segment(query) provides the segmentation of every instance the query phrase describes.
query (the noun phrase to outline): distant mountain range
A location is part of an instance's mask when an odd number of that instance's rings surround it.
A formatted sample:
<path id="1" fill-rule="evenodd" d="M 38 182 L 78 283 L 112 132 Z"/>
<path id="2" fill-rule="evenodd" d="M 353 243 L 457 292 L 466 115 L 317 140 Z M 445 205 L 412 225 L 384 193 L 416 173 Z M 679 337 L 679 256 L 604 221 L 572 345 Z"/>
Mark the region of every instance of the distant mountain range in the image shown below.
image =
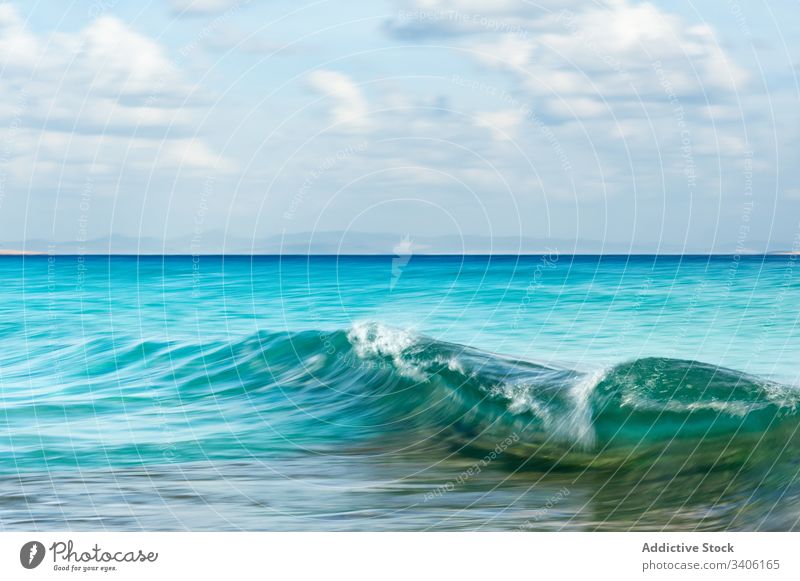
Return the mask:
<path id="1" fill-rule="evenodd" d="M 672 244 L 638 242 L 635 247 L 623 242 L 604 242 L 593 240 L 540 239 L 528 237 L 501 236 L 492 238 L 478 235 L 458 236 L 416 236 L 397 233 L 342 232 L 334 231 L 290 233 L 252 239 L 216 230 L 169 239 L 112 235 L 85 241 L 54 241 L 35 239 L 19 242 L 0 243 L 0 254 L 39 253 L 70 254 L 202 254 L 320 254 L 324 255 L 353 254 L 376 255 L 453 254 L 628 254 L 737 254 L 735 243 L 719 243 L 713 249 Z M 790 245 L 763 241 L 751 241 L 739 254 L 787 253 Z"/>

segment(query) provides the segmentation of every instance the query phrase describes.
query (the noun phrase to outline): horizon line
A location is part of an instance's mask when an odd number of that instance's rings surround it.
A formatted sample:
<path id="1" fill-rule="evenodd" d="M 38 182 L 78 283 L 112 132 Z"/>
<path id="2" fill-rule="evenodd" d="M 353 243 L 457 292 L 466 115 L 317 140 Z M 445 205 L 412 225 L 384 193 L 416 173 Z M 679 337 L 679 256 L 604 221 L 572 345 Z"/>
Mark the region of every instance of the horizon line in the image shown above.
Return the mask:
<path id="1" fill-rule="evenodd" d="M 499 253 L 478 252 L 464 253 L 393 253 L 245 253 L 238 252 L 232 253 L 155 253 L 151 252 L 139 253 L 105 253 L 97 252 L 75 253 L 53 253 L 36 251 L 0 252 L 0 258 L 30 258 L 60 256 L 65 257 L 185 257 L 189 258 L 206 257 L 265 257 L 278 258 L 287 257 L 298 258 L 325 257 L 329 258 L 388 257 L 407 256 L 411 258 L 416 257 L 512 257 L 534 256 L 538 257 L 555 255 L 569 257 L 629 257 L 633 256 L 652 257 L 735 257 L 739 256 L 754 257 L 788 257 L 800 255 L 800 251 L 738 252 L 716 252 L 708 253 L 696 252 L 678 253 L 674 252 L 660 253 L 655 252 L 607 253 L 577 252 L 572 253 L 555 251 L 551 252 Z"/>

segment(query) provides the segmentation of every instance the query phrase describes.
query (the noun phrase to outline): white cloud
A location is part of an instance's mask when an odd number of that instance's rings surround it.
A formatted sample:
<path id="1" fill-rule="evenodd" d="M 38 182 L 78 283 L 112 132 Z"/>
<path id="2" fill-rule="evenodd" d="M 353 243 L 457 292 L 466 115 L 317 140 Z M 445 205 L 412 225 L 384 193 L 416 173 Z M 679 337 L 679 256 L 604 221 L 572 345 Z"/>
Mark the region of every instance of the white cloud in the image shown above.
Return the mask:
<path id="1" fill-rule="evenodd" d="M 0 64 L 4 76 L 17 71 L 27 69 L 35 64 L 35 57 L 39 49 L 37 39 L 26 29 L 22 20 L 14 7 L 9 4 L 0 4 Z"/>
<path id="2" fill-rule="evenodd" d="M 476 124 L 480 127 L 484 127 L 490 130 L 494 139 L 501 141 L 513 139 L 517 132 L 523 122 L 524 115 L 522 110 L 518 109 L 504 110 L 478 113 L 476 116 Z"/>
<path id="3" fill-rule="evenodd" d="M 235 164 L 214 152 L 200 140 L 187 138 L 158 141 L 130 136 L 108 135 L 103 136 L 74 134 L 64 132 L 44 131 L 39 133 L 23 132 L 14 135 L 14 155 L 2 168 L 12 179 L 24 184 L 32 183 L 38 187 L 54 190 L 76 183 L 82 183 L 88 175 L 118 176 L 128 170 L 140 176 L 148 176 L 159 170 L 185 170 L 197 172 L 228 172 L 237 169 Z M 0 130 L 0 140 L 7 140 L 7 130 Z"/>
<path id="4" fill-rule="evenodd" d="M 679 17 L 665 12 L 649 3 L 631 4 L 623 0 L 618 0 L 606 6 L 596 6 L 575 12 L 565 11 L 532 20 L 529 27 L 536 32 L 527 38 L 505 34 L 496 39 L 478 44 L 476 48 L 484 65 L 514 72 L 530 93 L 550 98 L 577 99 L 584 110 L 586 98 L 598 100 L 619 99 L 664 101 L 667 91 L 680 95 L 702 96 L 710 93 L 733 92 L 747 81 L 748 74 L 726 55 L 710 26 L 690 26 Z"/>
<path id="5" fill-rule="evenodd" d="M 114 94 L 132 94 L 149 95 L 160 90 L 163 85 L 173 83 L 178 79 L 178 72 L 158 43 L 132 30 L 120 20 L 110 16 L 102 16 L 91 23 L 81 33 L 78 40 L 77 50 L 72 59 L 78 66 L 81 74 L 87 76 L 92 88 Z"/>
<path id="6" fill-rule="evenodd" d="M 623 99 L 648 101 L 665 99 L 664 79 L 675 94 L 696 97 L 740 90 L 748 80 L 748 73 L 730 58 L 720 45 L 714 29 L 706 24 L 694 24 L 651 3 L 615 0 L 602 4 L 545 1 L 532 3 L 506 0 L 491 2 L 487 0 L 398 0 L 402 9 L 389 25 L 390 31 L 448 35 L 456 32 L 476 36 L 468 41 L 470 51 L 476 51 L 479 61 L 490 67 L 509 71 L 515 75 L 528 93 L 547 99 L 575 100 L 574 107 L 566 102 L 549 104 L 554 111 L 574 109 L 596 114 L 600 111 L 586 100 Z"/>
<path id="7" fill-rule="evenodd" d="M 236 165 L 231 161 L 224 158 L 211 151 L 205 143 L 196 139 L 184 139 L 180 140 L 173 140 L 165 144 L 163 157 L 159 156 L 159 162 L 169 167 L 188 168 L 203 168 L 221 171 L 232 171 L 236 169 Z"/>
<path id="8" fill-rule="evenodd" d="M 477 61 L 485 67 L 507 73 L 514 86 L 514 105 L 476 115 L 475 125 L 490 132 L 495 141 L 524 137 L 520 125 L 536 130 L 519 111 L 526 106 L 549 126 L 574 123 L 582 134 L 566 141 L 572 151 L 583 143 L 592 149 L 607 150 L 609 138 L 628 148 L 659 147 L 652 155 L 680 155 L 681 140 L 690 139 L 694 156 L 740 156 L 745 146 L 738 127 L 731 125 L 708 127 L 709 115 L 720 121 L 736 119 L 737 94 L 745 89 L 750 75 L 722 49 L 714 29 L 706 24 L 695 24 L 650 3 L 615 0 L 602 5 L 584 3 L 565 10 L 553 4 L 548 11 L 532 5 L 482 2 L 475 0 L 415 0 L 413 5 L 420 10 L 461 11 L 457 16 L 439 17 L 439 22 L 466 22 L 463 16 L 471 11 L 488 15 L 483 27 L 472 27 L 470 39 L 447 40 L 467 48 Z M 424 11 L 417 18 L 425 20 Z"/>
<path id="9" fill-rule="evenodd" d="M 38 37 L 24 27 L 18 14 L 10 4 L 0 5 L 0 49 L 14 65 L 3 72 L 4 83 L 0 90 L 0 101 L 12 99 L 24 90 L 28 100 L 27 115 L 39 122 L 69 126 L 71 130 L 94 130 L 92 122 L 108 112 L 101 130 L 108 131 L 119 125 L 129 128 L 132 120 L 140 119 L 147 125 L 158 119 L 164 122 L 173 122 L 182 116 L 177 104 L 184 100 L 191 89 L 181 78 L 180 73 L 159 44 L 151 39 L 134 31 L 121 21 L 111 16 L 100 17 L 75 34 L 57 33 L 48 38 Z"/>
<path id="10" fill-rule="evenodd" d="M 333 102 L 332 109 L 333 121 L 348 130 L 365 130 L 369 125 L 368 113 L 366 101 L 359 87 L 346 75 L 340 72 L 328 70 L 318 70 L 309 74 L 307 78 L 310 87 L 317 92 L 327 96 Z"/>
<path id="11" fill-rule="evenodd" d="M 114 167 L 114 159 L 106 156 L 108 145 L 114 143 L 113 152 L 120 154 L 121 163 L 153 165 L 146 155 L 127 156 L 127 151 L 155 152 L 163 143 L 167 152 L 188 151 L 182 164 L 187 167 L 207 168 L 212 165 L 220 169 L 232 167 L 230 163 L 211 154 L 207 145 L 197 140 L 190 145 L 180 141 L 193 127 L 193 108 L 183 105 L 191 91 L 177 66 L 159 43 L 133 29 L 117 18 L 103 15 L 75 33 L 55 33 L 46 37 L 35 34 L 26 27 L 15 7 L 9 4 L 0 4 L 0 60 L 4 59 L 3 83 L 0 87 L 0 111 L 18 112 L 14 140 L 9 152 L 9 165 L 29 164 L 42 174 L 48 163 L 82 166 L 86 163 L 85 155 L 104 158 L 106 163 L 96 163 L 91 168 Z"/>
<path id="12" fill-rule="evenodd" d="M 66 91 L 77 86 L 86 91 L 103 92 L 116 96 L 141 95 L 152 95 L 166 90 L 172 93 L 179 91 L 185 92 L 186 88 L 181 82 L 179 73 L 162 48 L 157 42 L 133 30 L 120 20 L 111 16 L 102 16 L 91 22 L 82 30 L 75 34 L 55 33 L 47 37 L 38 37 L 26 28 L 16 8 L 10 4 L 0 4 L 0 58 L 3 65 L 3 77 L 6 85 L 23 82 L 35 84 L 39 82 L 48 84 L 50 92 Z"/>

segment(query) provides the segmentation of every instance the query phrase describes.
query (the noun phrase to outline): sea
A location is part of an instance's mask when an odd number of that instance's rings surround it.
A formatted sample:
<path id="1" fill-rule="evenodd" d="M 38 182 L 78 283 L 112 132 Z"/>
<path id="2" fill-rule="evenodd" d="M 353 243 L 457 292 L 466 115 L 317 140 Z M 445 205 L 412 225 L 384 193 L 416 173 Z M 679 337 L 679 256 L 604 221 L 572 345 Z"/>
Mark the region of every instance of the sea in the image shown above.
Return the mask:
<path id="1" fill-rule="evenodd" d="M 430 256 L 409 254 L 390 256 L 2 256 L 0 266 L 0 530 L 494 531 L 697 530 L 800 530 L 800 269 L 797 255 L 738 256 Z"/>

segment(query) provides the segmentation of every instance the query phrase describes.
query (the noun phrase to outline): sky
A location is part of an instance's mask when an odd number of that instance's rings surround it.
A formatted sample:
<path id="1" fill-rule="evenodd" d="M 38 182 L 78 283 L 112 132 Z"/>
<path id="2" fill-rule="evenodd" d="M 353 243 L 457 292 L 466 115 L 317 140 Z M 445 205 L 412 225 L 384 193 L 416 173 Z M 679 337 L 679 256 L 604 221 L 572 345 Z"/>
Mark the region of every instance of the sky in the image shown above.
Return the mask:
<path id="1" fill-rule="evenodd" d="M 185 252 L 259 251 L 285 240 L 314 242 L 321 251 L 392 251 L 392 244 L 416 252 L 518 250 L 645 252 L 753 252 L 800 249 L 800 25 L 796 0 L 701 2 L 466 0 L 291 1 L 275 0 L 73 0 L 0 3 L 0 249 L 40 249 L 130 252 L 152 247 Z"/>

